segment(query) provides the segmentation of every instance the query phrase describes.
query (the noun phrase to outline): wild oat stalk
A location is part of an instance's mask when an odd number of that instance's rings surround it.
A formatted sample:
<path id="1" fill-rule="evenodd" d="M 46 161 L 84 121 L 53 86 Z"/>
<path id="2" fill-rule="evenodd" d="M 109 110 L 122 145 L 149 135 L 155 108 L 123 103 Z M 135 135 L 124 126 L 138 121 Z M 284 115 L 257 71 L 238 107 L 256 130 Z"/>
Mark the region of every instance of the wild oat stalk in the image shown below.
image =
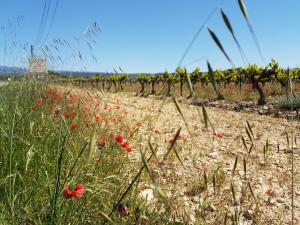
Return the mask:
<path id="1" fill-rule="evenodd" d="M 247 177 L 247 170 L 246 159 L 244 156 L 243 162 L 244 174 L 246 180 Z"/>
<path id="2" fill-rule="evenodd" d="M 246 142 L 245 138 L 242 136 L 242 141 L 243 145 L 247 152 L 249 152 Z"/>
<path id="3" fill-rule="evenodd" d="M 206 109 L 204 105 L 205 104 L 200 105 L 202 106 L 202 112 L 204 119 L 205 128 L 208 129 L 208 125 L 210 125 L 213 131 L 213 134 L 215 134 L 215 130 L 213 125 L 212 122 L 209 117 Z"/>
<path id="4" fill-rule="evenodd" d="M 109 219 L 113 213 L 117 208 L 122 201 L 130 190 L 131 188 L 142 173 L 145 167 L 145 164 L 144 164 L 139 171 L 135 177 L 129 185 L 123 194 L 120 198 L 116 204 L 115 202 L 115 204 L 108 216 Z M 153 156 L 153 154 L 151 154 L 149 158 L 148 158 L 146 162 L 149 162 Z M 103 220 L 105 221 L 101 224 L 106 224 L 107 222 L 107 220 Z"/>
<path id="5" fill-rule="evenodd" d="M 292 130 L 292 142 L 291 161 L 291 174 L 292 182 L 291 186 L 292 198 L 291 202 L 292 214 L 292 225 L 294 224 L 294 138 L 295 140 L 294 131 L 294 124 L 293 115 L 292 118 L 292 122 L 291 120 Z M 288 67 L 288 79 L 290 86 L 289 84 L 290 89 L 290 93 L 294 96 L 293 88 L 290 75 L 290 71 Z M 294 111 L 294 105 L 292 104 L 291 110 Z M 287 136 L 287 141 L 288 139 L 288 134 Z M 289 147 L 289 143 L 288 141 L 288 145 Z"/>
<path id="6" fill-rule="evenodd" d="M 231 184 L 231 190 L 233 198 L 234 206 L 237 202 L 236 199 L 236 195 L 235 188 L 233 182 Z"/>
<path id="7" fill-rule="evenodd" d="M 165 161 L 173 149 L 174 153 L 175 151 L 176 156 L 183 167 L 184 167 L 183 162 L 179 156 L 179 155 L 176 149 L 175 150 L 175 145 L 180 134 L 181 129 L 180 127 L 174 137 L 170 147 L 169 148 L 163 158 L 164 162 Z"/>
<path id="8" fill-rule="evenodd" d="M 176 108 L 178 111 L 181 117 L 184 122 L 187 129 L 190 135 L 192 135 L 192 134 L 190 130 L 187 122 L 184 116 L 180 106 L 177 100 L 173 95 L 172 97 L 173 101 L 176 107 Z"/>
<path id="9" fill-rule="evenodd" d="M 236 156 L 234 164 L 232 171 L 232 175 L 233 177 L 237 166 L 238 160 L 238 156 Z"/>
<path id="10" fill-rule="evenodd" d="M 223 9 L 221 9 L 221 14 L 224 22 L 227 28 L 231 34 L 233 38 L 235 43 L 237 46 L 241 57 L 244 63 L 245 66 L 247 61 L 248 64 L 248 60 L 246 56 L 237 39 L 235 34 L 228 17 L 227 16 Z"/>
<path id="11" fill-rule="evenodd" d="M 216 194 L 216 178 L 214 174 L 213 176 L 213 186 L 214 194 Z"/>
<path id="12" fill-rule="evenodd" d="M 235 67 L 234 63 L 233 62 L 226 52 L 218 38 L 212 29 L 208 27 L 208 30 L 212 38 L 218 47 L 221 51 L 232 66 Z"/>
<path id="13" fill-rule="evenodd" d="M 250 31 L 254 42 L 258 50 L 260 55 L 263 62 L 265 62 L 261 49 L 259 45 L 259 43 L 255 33 L 250 22 L 246 7 L 243 1 L 244 0 L 238 0 L 238 3 L 241 11 L 246 21 L 248 27 Z"/>
<path id="14" fill-rule="evenodd" d="M 205 170 L 203 175 L 205 183 L 205 188 L 208 189 L 208 178 L 206 173 Z"/>
<path id="15" fill-rule="evenodd" d="M 219 88 L 215 78 L 215 74 L 209 62 L 207 61 L 208 72 L 209 76 L 210 79 L 214 89 L 217 95 L 217 99 L 220 100 L 224 100 L 224 97 L 221 92 Z"/>

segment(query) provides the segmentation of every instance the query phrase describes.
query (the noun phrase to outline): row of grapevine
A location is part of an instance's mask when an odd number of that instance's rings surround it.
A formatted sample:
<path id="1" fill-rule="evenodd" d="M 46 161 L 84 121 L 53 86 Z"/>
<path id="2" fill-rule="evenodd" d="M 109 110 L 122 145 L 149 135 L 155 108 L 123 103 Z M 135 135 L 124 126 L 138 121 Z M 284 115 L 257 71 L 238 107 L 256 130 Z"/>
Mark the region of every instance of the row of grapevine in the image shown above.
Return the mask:
<path id="1" fill-rule="evenodd" d="M 195 85 L 198 83 L 204 86 L 212 83 L 219 100 L 224 98 L 218 86 L 222 84 L 226 87 L 229 83 L 234 83 L 238 86 L 251 83 L 254 89 L 258 91 L 260 98 L 258 102 L 260 104 L 265 104 L 266 101 L 263 89 L 264 85 L 268 82 L 279 82 L 284 89 L 288 91 L 289 85 L 289 80 L 300 80 L 300 68 L 290 69 L 282 69 L 277 61 L 273 60 L 265 67 L 259 67 L 255 64 L 249 65 L 245 68 L 240 67 L 223 70 L 213 70 L 208 62 L 208 72 L 202 72 L 199 67 L 195 68 L 192 72 L 188 72 L 185 68 L 177 68 L 173 74 L 166 71 L 160 74 L 141 74 L 133 77 L 126 74 L 118 74 L 110 76 L 102 76 L 99 74 L 93 77 L 85 77 L 68 79 L 78 86 L 90 86 L 103 89 L 110 91 L 114 91 L 123 90 L 124 86 L 127 85 L 140 84 L 139 94 L 144 94 L 146 87 L 150 87 L 151 91 L 151 94 L 156 94 L 156 86 L 161 83 L 166 90 L 165 91 L 166 95 L 170 95 L 175 84 L 179 84 L 181 97 L 183 94 L 183 86 L 189 82 L 190 82 L 190 93 L 189 97 L 193 96 L 193 90 L 195 89 Z"/>

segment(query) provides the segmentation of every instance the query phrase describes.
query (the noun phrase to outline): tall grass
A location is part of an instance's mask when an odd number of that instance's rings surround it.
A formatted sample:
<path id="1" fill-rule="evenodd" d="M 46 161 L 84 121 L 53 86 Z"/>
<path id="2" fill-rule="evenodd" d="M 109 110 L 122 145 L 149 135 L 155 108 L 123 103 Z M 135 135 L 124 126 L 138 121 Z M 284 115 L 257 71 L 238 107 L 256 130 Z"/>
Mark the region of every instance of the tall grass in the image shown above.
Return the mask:
<path id="1" fill-rule="evenodd" d="M 111 211 L 117 201 L 127 189 L 126 194 L 130 196 L 130 202 L 122 198 L 122 202 L 132 209 L 138 206 L 140 201 L 138 197 L 132 195 L 132 190 L 128 189 L 128 183 L 139 168 L 128 160 L 129 154 L 116 142 L 115 137 L 117 131 L 121 132 L 119 127 L 109 129 L 104 125 L 107 116 L 104 111 L 102 122 L 97 124 L 92 120 L 93 116 L 84 111 L 84 99 L 73 100 L 76 96 L 47 87 L 47 84 L 27 81 L 15 82 L 0 88 L 0 175 L 0 220 L 6 224 L 98 224 L 102 221 L 111 220 L 118 224 L 129 223 L 135 216 L 131 213 L 128 220 L 123 220 L 115 210 Z M 85 184 L 85 195 L 79 199 L 65 199 L 63 190 L 68 186 L 71 190 L 79 183 Z M 99 147 L 100 138 L 105 138 L 106 144 Z M 71 112 L 76 112 L 76 116 L 71 116 Z M 110 139 L 110 131 L 115 132 Z M 76 129 L 71 125 L 76 123 Z"/>

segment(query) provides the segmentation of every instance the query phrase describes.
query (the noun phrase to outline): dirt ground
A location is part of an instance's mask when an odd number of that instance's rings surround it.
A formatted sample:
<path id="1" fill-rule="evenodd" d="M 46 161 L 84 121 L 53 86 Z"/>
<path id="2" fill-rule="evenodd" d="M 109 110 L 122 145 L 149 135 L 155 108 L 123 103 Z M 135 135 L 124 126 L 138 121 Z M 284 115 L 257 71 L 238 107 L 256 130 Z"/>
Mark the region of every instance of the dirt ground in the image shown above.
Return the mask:
<path id="1" fill-rule="evenodd" d="M 299 159 L 300 151 L 297 145 L 300 125 L 298 121 L 291 122 L 281 118 L 275 118 L 254 113 L 235 112 L 217 108 L 206 107 L 206 109 L 215 131 L 213 132 L 211 127 L 205 128 L 201 106 L 180 104 L 185 123 L 171 98 L 159 100 L 153 97 L 136 97 L 134 93 L 106 93 L 74 88 L 71 92 L 98 96 L 108 105 L 113 106 L 117 101 L 127 111 L 130 122 L 142 124 L 139 131 L 133 138 L 133 148 L 136 148 L 131 159 L 136 162 L 140 155 L 139 148 L 150 154 L 148 142 L 150 140 L 153 146 L 157 145 L 159 162 L 154 162 L 149 164 L 156 182 L 156 185 L 144 184 L 141 196 L 144 197 L 149 207 L 157 202 L 157 195 L 155 191 L 155 185 L 163 189 L 173 206 L 174 218 L 189 224 L 198 224 L 199 220 L 211 224 L 223 223 L 225 217 L 234 218 L 235 213 L 239 215 L 239 224 L 291 224 L 292 202 L 291 164 L 292 158 L 292 129 L 296 140 L 293 144 L 294 152 L 294 204 L 295 224 L 300 224 L 300 173 Z M 175 148 L 182 162 L 182 166 L 173 150 L 164 163 L 162 159 L 170 145 L 167 141 L 173 138 L 179 128 L 182 128 L 180 134 L 182 138 L 178 140 Z M 248 120 L 253 132 L 250 140 L 246 130 Z M 233 168 L 237 157 L 237 165 L 233 174 Z M 287 143 L 287 133 L 289 137 L 289 147 Z M 246 148 L 243 143 L 242 136 L 245 140 Z"/>

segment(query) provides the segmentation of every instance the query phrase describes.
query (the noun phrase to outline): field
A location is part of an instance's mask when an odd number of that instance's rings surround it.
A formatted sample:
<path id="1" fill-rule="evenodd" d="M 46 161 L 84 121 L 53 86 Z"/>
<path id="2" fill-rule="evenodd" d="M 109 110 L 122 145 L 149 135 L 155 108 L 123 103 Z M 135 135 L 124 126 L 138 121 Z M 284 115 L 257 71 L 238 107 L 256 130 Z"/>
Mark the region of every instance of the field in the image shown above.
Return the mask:
<path id="1" fill-rule="evenodd" d="M 294 211 L 296 225 L 300 220 L 300 203 L 299 150 L 297 145 L 299 122 L 251 113 L 235 112 L 222 109 L 191 105 L 171 97 L 138 97 L 135 92 L 121 92 L 115 93 L 99 91 L 93 88 L 56 85 L 49 83 L 24 81 L 11 83 L 1 88 L 1 182 L 1 222 L 8 224 L 159 224 L 291 224 L 292 207 Z"/>
<path id="2" fill-rule="evenodd" d="M 271 11 L 269 4 L 263 1 L 249 1 L 249 13 L 243 0 L 231 1 L 149 1 L 142 4 L 137 1 L 90 1 L 89 4 L 69 1 L 48 0 L 33 6 L 20 1 L 17 7 L 8 0 L 4 5 L 6 10 L 0 16 L 3 22 L 0 27 L 1 38 L 0 93 L 0 225 L 106 225 L 110 224 L 127 225 L 300 225 L 300 117 L 300 70 L 298 57 L 297 26 L 297 1 L 272 3 Z M 28 16 L 19 15 L 9 18 L 14 13 L 24 13 Z"/>

